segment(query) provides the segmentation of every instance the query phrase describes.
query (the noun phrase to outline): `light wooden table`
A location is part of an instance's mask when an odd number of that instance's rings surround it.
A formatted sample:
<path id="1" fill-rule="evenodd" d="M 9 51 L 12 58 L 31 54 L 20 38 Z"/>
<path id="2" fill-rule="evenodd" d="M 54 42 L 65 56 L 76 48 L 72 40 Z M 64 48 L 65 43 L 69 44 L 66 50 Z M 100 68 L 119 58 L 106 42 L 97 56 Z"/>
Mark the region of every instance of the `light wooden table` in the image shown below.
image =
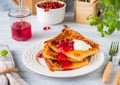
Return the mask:
<path id="1" fill-rule="evenodd" d="M 96 27 L 92 27 L 88 25 L 80 24 L 74 22 L 74 18 L 73 13 L 66 13 L 66 16 L 64 22 L 57 25 L 55 25 L 51 26 L 51 29 L 47 31 L 42 30 L 42 27 L 44 27 L 40 24 L 39 23 L 36 16 L 32 16 L 31 18 L 32 28 L 33 37 L 29 40 L 28 41 L 20 42 L 16 41 L 11 38 L 11 30 L 9 22 L 9 18 L 7 14 L 7 12 L 0 12 L 0 42 L 1 44 L 5 44 L 9 45 L 10 48 L 13 54 L 13 55 L 16 65 L 20 70 L 20 74 L 29 84 L 30 85 L 104 85 L 101 80 L 101 78 L 104 66 L 105 66 L 106 62 L 108 59 L 109 58 L 108 51 L 111 41 L 120 41 L 119 35 L 120 37 L 120 32 L 117 32 L 117 31 L 110 36 L 100 37 L 100 35 L 97 31 Z M 100 47 L 103 52 L 104 52 L 105 56 L 105 60 L 102 66 L 98 69 L 97 70 L 90 73 L 86 75 L 78 77 L 70 78 L 53 78 L 44 76 L 33 72 L 28 69 L 23 63 L 22 59 L 22 55 L 26 48 L 30 46 L 32 44 L 39 41 L 40 40 L 44 39 L 51 38 L 59 33 L 60 33 L 61 30 L 63 26 L 63 24 L 66 24 L 73 29 L 79 32 L 86 37 L 91 39 L 100 44 Z M 108 85 L 113 85 L 113 78 L 114 78 L 116 73 L 117 67 L 114 65 L 111 78 L 110 81 Z M 116 56 L 119 57 L 120 57 L 120 55 Z"/>

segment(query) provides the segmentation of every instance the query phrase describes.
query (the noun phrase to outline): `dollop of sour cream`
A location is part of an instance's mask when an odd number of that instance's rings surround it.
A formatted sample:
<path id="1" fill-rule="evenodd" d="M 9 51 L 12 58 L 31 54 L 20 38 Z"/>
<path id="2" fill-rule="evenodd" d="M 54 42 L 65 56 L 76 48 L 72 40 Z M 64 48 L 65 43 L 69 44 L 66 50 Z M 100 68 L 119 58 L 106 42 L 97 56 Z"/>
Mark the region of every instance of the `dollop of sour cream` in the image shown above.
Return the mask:
<path id="1" fill-rule="evenodd" d="M 84 51 L 89 49 L 92 48 L 90 45 L 81 40 L 73 40 L 74 42 L 74 50 L 83 50 Z"/>

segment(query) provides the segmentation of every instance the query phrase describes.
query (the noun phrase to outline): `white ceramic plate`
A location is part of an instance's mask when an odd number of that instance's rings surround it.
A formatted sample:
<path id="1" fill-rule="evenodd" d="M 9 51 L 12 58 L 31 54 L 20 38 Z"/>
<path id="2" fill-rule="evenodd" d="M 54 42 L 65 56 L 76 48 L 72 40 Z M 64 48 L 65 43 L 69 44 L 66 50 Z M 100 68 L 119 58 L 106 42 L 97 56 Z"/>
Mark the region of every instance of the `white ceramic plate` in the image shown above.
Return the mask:
<path id="1" fill-rule="evenodd" d="M 43 49 L 44 43 L 43 44 L 44 40 L 41 41 L 40 41 L 36 43 L 35 43 L 32 45 L 27 49 L 26 50 L 23 55 L 23 61 L 26 66 L 31 70 L 35 72 L 46 76 L 55 77 L 74 77 L 84 75 L 94 71 L 95 70 L 99 68 L 102 64 L 104 60 L 104 55 L 102 51 L 101 53 L 101 51 L 97 53 L 97 54 L 92 57 L 88 65 L 78 69 L 67 71 L 59 71 L 51 72 L 45 64 L 45 63 L 40 60 L 38 60 L 37 56 L 38 52 L 39 52 Z"/>

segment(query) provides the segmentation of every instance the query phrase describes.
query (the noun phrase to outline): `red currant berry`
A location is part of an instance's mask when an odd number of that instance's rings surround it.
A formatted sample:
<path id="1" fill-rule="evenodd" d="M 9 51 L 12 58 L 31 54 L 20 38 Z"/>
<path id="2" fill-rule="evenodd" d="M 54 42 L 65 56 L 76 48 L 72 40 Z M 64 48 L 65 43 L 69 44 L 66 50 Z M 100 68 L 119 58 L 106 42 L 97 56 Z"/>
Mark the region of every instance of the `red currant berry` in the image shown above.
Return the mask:
<path id="1" fill-rule="evenodd" d="M 68 28 L 68 27 L 65 23 L 63 26 L 64 28 Z"/>
<path id="2" fill-rule="evenodd" d="M 46 25 L 44 28 L 43 26 L 43 30 L 47 30 L 47 29 Z"/>
<path id="3" fill-rule="evenodd" d="M 63 31 L 61 32 L 63 32 L 67 29 L 65 28 L 61 30 Z"/>
<path id="4" fill-rule="evenodd" d="M 43 57 L 41 53 L 40 52 L 37 56 L 39 57 L 37 58 L 42 58 Z"/>
<path id="5" fill-rule="evenodd" d="M 50 27 L 47 28 L 50 29 Z"/>

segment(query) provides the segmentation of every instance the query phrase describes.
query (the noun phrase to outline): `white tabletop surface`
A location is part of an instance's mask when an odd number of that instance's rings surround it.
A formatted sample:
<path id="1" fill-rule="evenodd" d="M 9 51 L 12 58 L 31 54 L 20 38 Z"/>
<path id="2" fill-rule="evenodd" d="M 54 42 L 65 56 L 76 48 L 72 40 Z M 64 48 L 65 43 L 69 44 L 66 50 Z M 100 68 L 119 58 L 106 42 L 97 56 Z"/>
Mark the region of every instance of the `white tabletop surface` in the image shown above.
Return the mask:
<path id="1" fill-rule="evenodd" d="M 10 48 L 12 52 L 15 62 L 16 66 L 20 69 L 20 74 L 24 79 L 25 80 L 30 84 L 28 85 L 104 85 L 102 82 L 101 77 L 102 79 L 102 73 L 105 66 L 109 58 L 108 51 L 110 44 L 113 41 L 120 41 L 120 32 L 115 32 L 111 35 L 109 36 L 101 37 L 99 31 L 98 33 L 96 27 L 94 27 L 87 25 L 76 23 L 74 21 L 74 17 L 73 13 L 66 13 L 65 19 L 64 22 L 57 25 L 55 25 L 51 26 L 51 29 L 47 31 L 45 31 L 42 29 L 43 27 L 38 21 L 36 16 L 32 16 L 31 19 L 32 29 L 32 33 L 33 35 L 31 39 L 27 41 L 21 42 L 16 41 L 11 38 L 11 31 L 9 18 L 7 14 L 7 12 L 0 12 L 0 44 L 7 44 Z M 60 33 L 61 30 L 63 26 L 63 24 L 66 24 L 73 29 L 79 32 L 86 37 L 100 44 L 100 47 L 103 52 L 104 52 L 105 56 L 105 60 L 103 64 L 100 68 L 93 72 L 86 75 L 80 76 L 81 77 L 67 78 L 53 78 L 44 76 L 33 72 L 28 69 L 24 64 L 22 60 L 22 55 L 26 48 L 30 46 L 32 44 L 39 41 L 44 39 L 51 38 L 59 33 Z M 112 75 L 108 84 L 109 85 L 113 85 L 113 83 L 116 72 L 118 69 L 118 68 L 115 61 L 114 64 L 114 66 L 112 71 Z M 113 60 L 116 61 L 119 57 L 120 59 L 120 53 L 119 55 Z"/>

